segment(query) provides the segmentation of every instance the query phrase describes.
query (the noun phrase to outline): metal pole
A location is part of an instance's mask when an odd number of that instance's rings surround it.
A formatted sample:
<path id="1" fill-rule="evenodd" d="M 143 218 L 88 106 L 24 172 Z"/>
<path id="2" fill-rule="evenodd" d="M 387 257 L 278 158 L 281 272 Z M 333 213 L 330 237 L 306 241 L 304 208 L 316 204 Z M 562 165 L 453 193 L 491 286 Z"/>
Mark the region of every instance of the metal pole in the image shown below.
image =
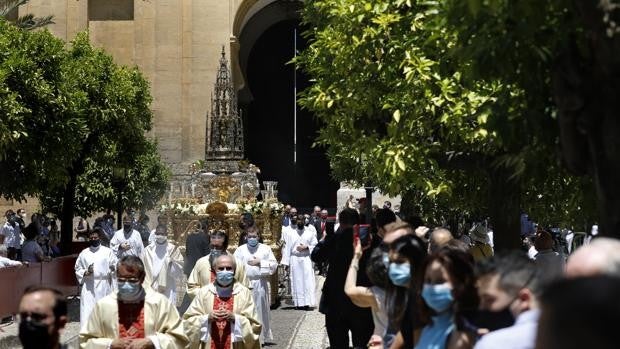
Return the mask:
<path id="1" fill-rule="evenodd" d="M 294 84 L 293 88 L 294 94 L 294 146 L 294 164 L 296 167 L 297 157 L 297 98 L 296 100 L 297 92 L 297 88 L 296 69 L 296 65 L 294 65 Z M 297 48 L 297 30 L 298 29 L 294 28 L 294 58 L 296 58 Z"/>
<path id="2" fill-rule="evenodd" d="M 366 187 L 365 185 L 366 197 L 365 218 L 365 224 L 371 224 L 372 216 L 372 194 L 375 188 L 368 185 Z"/>
<path id="3" fill-rule="evenodd" d="M 117 205 L 117 228 L 119 231 L 122 227 L 122 213 L 123 209 L 122 204 L 122 190 L 120 184 L 118 188 Z"/>

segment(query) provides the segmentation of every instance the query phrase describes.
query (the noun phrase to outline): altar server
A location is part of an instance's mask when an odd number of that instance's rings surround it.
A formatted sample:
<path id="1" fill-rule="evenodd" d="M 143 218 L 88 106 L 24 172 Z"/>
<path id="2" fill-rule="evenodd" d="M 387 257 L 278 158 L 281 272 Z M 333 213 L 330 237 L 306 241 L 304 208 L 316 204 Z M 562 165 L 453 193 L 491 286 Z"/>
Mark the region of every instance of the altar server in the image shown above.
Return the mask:
<path id="1" fill-rule="evenodd" d="M 159 224 L 155 230 L 155 237 L 154 242 L 145 248 L 142 259 L 145 265 L 145 269 L 146 275 L 145 280 L 145 284 L 168 298 L 172 304 L 176 304 L 177 300 L 177 286 L 183 281 L 183 257 L 178 247 L 167 240 L 167 227 L 163 224 Z"/>
<path id="2" fill-rule="evenodd" d="M 83 326 L 87 323 L 89 316 L 96 302 L 112 292 L 112 283 L 113 273 L 116 263 L 116 259 L 111 249 L 101 245 L 101 238 L 104 233 L 101 228 L 96 227 L 89 234 L 89 247 L 80 252 L 76 261 L 74 269 L 78 282 L 81 287 L 80 300 L 80 325 Z"/>
<path id="3" fill-rule="evenodd" d="M 130 255 L 141 257 L 143 253 L 144 247 L 140 233 L 132 228 L 133 227 L 131 218 L 126 215 L 123 219 L 123 229 L 116 231 L 110 242 L 110 247 L 119 259 L 125 256 Z"/>
<path id="4" fill-rule="evenodd" d="M 270 303 L 269 284 L 270 276 L 276 272 L 278 264 L 270 247 L 259 242 L 258 226 L 254 225 L 248 228 L 246 237 L 247 243 L 236 249 L 234 256 L 237 260 L 245 265 L 246 273 L 252 287 L 252 295 L 262 327 L 260 338 L 262 344 L 273 339 L 272 332 L 270 326 Z"/>
<path id="5" fill-rule="evenodd" d="M 307 308 L 316 306 L 315 287 L 315 277 L 310 256 L 313 249 L 318 243 L 315 230 L 305 226 L 304 215 L 298 215 L 295 221 L 295 229 L 286 231 L 283 237 L 284 243 L 281 264 L 289 267 L 292 299 L 295 306 L 299 308 Z"/>

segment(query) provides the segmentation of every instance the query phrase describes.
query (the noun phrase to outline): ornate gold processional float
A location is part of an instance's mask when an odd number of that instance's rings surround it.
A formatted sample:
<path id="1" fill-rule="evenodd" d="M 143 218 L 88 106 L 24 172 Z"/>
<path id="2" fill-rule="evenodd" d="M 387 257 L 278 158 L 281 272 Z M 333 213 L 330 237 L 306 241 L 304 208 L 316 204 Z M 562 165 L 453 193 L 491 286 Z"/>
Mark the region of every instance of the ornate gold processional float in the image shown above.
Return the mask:
<path id="1" fill-rule="evenodd" d="M 238 110 L 236 94 L 231 79 L 223 48 L 211 103 L 211 112 L 207 119 L 207 137 L 205 153 L 205 160 L 198 161 L 190 166 L 189 173 L 184 179 L 172 181 L 166 205 L 162 205 L 161 214 L 168 224 L 168 238 L 175 241 L 184 255 L 187 235 L 199 233 L 200 224 L 206 221 L 208 231 L 221 230 L 225 231 L 229 238 L 229 250 L 232 254 L 239 244 L 240 231 L 239 224 L 241 214 L 247 212 L 252 214 L 260 232 L 263 244 L 270 246 L 278 261 L 281 257 L 280 246 L 283 205 L 277 201 L 277 181 L 263 181 L 264 190 L 260 190 L 257 174 L 259 169 L 244 159 L 243 131 L 241 118 Z M 272 305 L 276 300 L 278 293 L 278 273 L 272 277 L 270 284 Z M 256 200 L 260 191 L 262 201 Z"/>

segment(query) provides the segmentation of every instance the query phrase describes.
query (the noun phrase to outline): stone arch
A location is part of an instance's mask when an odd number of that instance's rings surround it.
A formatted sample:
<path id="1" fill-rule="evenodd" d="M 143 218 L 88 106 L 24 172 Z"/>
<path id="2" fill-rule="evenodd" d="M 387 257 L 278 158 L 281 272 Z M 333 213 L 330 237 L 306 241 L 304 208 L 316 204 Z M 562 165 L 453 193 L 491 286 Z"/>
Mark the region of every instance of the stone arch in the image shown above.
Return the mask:
<path id="1" fill-rule="evenodd" d="M 239 96 L 240 100 L 247 101 L 252 99 L 251 94 L 246 84 L 246 67 L 249 54 L 256 41 L 262 34 L 267 29 L 274 24 L 284 20 L 300 18 L 299 12 L 302 2 L 299 0 L 243 0 L 237 9 L 232 25 L 230 42 L 231 62 L 233 73 L 233 79 L 236 90 L 239 91 Z"/>

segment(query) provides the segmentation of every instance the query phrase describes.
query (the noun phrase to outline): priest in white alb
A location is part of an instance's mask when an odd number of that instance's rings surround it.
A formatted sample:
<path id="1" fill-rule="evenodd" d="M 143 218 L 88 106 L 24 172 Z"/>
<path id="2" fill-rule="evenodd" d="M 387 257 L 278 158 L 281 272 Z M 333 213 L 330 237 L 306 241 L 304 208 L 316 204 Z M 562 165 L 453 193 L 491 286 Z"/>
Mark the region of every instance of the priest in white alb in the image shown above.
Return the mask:
<path id="1" fill-rule="evenodd" d="M 145 269 L 146 275 L 145 280 L 145 284 L 168 298 L 172 304 L 176 304 L 177 300 L 177 286 L 183 281 L 183 257 L 178 247 L 167 240 L 167 228 L 165 224 L 160 224 L 155 228 L 154 242 L 145 248 L 142 258 L 145 265 Z"/>
<path id="2" fill-rule="evenodd" d="M 257 318 L 256 310 L 250 290 L 234 280 L 234 272 L 236 268 L 236 261 L 234 257 L 229 255 L 221 255 L 214 262 L 214 268 L 216 272 L 216 278 L 215 282 L 199 289 L 193 301 L 183 316 L 185 330 L 190 341 L 189 349 L 260 349 L 260 339 L 261 325 Z"/>
<path id="3" fill-rule="evenodd" d="M 111 249 L 101 245 L 101 237 L 104 232 L 101 228 L 95 227 L 89 234 L 89 247 L 80 252 L 76 260 L 74 269 L 78 283 L 81 287 L 80 300 L 80 325 L 83 326 L 87 323 L 89 316 L 97 301 L 106 296 L 113 291 L 112 286 L 113 271 L 116 263 L 116 259 Z"/>
<path id="4" fill-rule="evenodd" d="M 262 326 L 260 338 L 262 344 L 273 339 L 270 323 L 270 299 L 269 284 L 270 276 L 276 272 L 278 264 L 276 259 L 270 247 L 259 242 L 258 226 L 254 225 L 247 229 L 246 239 L 247 243 L 238 247 L 233 256 L 241 263 L 245 263 L 246 273 L 252 287 L 252 293 L 258 316 Z"/>
<path id="5" fill-rule="evenodd" d="M 133 256 L 125 256 L 117 263 L 117 272 L 118 292 L 114 292 L 97 302 L 86 325 L 82 327 L 79 336 L 80 347 L 84 349 L 145 348 L 168 349 L 185 348 L 189 342 L 184 330 L 183 323 L 175 306 L 164 296 L 147 286 L 143 286 L 145 275 L 144 265 L 139 257 Z"/>
<path id="6" fill-rule="evenodd" d="M 310 256 L 313 249 L 318 242 L 316 236 L 316 231 L 305 226 L 304 215 L 298 215 L 295 220 L 294 229 L 286 231 L 283 237 L 284 243 L 281 264 L 289 267 L 289 275 L 291 286 L 291 293 L 293 302 L 296 307 L 307 309 L 316 305 L 316 300 L 315 289 L 316 285 L 314 271 Z"/>
<path id="7" fill-rule="evenodd" d="M 132 219 L 126 215 L 123 219 L 123 229 L 116 231 L 110 242 L 110 247 L 119 259 L 125 256 L 130 255 L 141 257 L 143 253 L 144 247 L 140 233 L 136 230 L 133 230 Z"/>
<path id="8" fill-rule="evenodd" d="M 227 249 L 229 239 L 227 233 L 221 230 L 211 232 L 210 237 L 210 253 L 197 261 L 187 281 L 187 293 L 189 297 L 194 298 L 199 288 L 215 281 L 216 273 L 212 266 L 214 260 L 221 255 L 228 255 Z M 243 263 L 238 263 L 234 276 L 236 281 L 249 288 L 251 288 Z"/>

